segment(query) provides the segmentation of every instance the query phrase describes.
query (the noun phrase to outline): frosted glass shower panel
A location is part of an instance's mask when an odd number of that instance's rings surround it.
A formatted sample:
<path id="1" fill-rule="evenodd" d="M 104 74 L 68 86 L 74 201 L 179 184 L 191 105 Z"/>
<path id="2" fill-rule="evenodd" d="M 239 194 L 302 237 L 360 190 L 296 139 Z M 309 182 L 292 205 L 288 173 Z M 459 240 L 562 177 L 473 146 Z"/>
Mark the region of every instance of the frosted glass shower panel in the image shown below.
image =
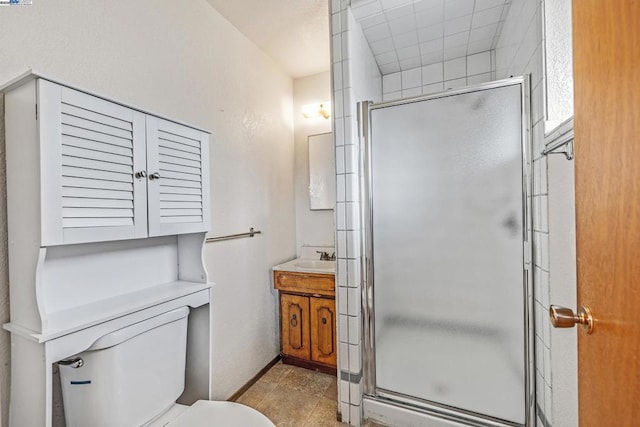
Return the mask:
<path id="1" fill-rule="evenodd" d="M 522 424 L 525 420 L 525 350 L 523 250 L 523 194 L 521 85 L 513 85 L 458 94 L 371 110 L 371 154 L 373 269 L 376 385 L 378 389 Z"/>

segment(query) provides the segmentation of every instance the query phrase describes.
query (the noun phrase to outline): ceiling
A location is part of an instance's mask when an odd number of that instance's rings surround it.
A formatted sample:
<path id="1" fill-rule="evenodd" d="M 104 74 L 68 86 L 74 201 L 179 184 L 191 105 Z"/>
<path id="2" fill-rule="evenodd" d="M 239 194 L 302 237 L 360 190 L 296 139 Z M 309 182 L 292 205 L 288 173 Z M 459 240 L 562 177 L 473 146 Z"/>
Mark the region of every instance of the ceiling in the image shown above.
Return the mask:
<path id="1" fill-rule="evenodd" d="M 351 0 L 351 8 L 354 16 L 361 26 L 383 75 L 494 49 L 512 0 Z M 327 71 L 330 63 L 330 38 L 328 0 L 207 0 L 210 4 L 246 36 L 277 62 L 293 79 Z"/>
<path id="2" fill-rule="evenodd" d="M 383 75 L 494 49 L 509 8 L 511 0 L 352 0 L 352 11 L 355 18 L 360 23 L 380 69 Z"/>
<path id="3" fill-rule="evenodd" d="M 330 69 L 330 36 L 327 0 L 207 0 L 211 5 L 248 38 L 283 67 L 287 74 L 294 78 L 302 77 L 326 71 Z"/>

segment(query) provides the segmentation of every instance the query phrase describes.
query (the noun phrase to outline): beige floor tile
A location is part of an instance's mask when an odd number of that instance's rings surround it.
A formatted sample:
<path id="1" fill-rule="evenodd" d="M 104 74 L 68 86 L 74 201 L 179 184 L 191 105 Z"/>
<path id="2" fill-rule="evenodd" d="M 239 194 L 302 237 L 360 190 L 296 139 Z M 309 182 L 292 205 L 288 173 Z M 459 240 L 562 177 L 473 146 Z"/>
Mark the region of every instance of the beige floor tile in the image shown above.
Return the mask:
<path id="1" fill-rule="evenodd" d="M 254 384 L 243 394 L 237 399 L 237 402 L 251 407 L 253 408 L 257 408 L 259 404 L 263 400 L 265 396 L 273 390 L 277 385 L 276 383 L 264 381 L 261 379 Z"/>
<path id="2" fill-rule="evenodd" d="M 291 370 L 281 382 L 280 384 L 288 386 L 295 390 L 302 391 L 318 397 L 322 397 L 326 393 L 328 388 L 332 383 L 333 376 L 324 374 L 306 369 L 293 366 Z"/>
<path id="3" fill-rule="evenodd" d="M 260 379 L 260 381 L 269 382 L 273 383 L 278 384 L 289 374 L 293 367 L 290 365 L 286 365 L 280 362 L 275 365 L 264 375 Z"/>
<path id="4" fill-rule="evenodd" d="M 340 427 L 347 426 L 349 425 L 337 421 L 337 402 L 334 400 L 322 397 L 314 409 L 304 427 Z"/>
<path id="5" fill-rule="evenodd" d="M 331 378 L 331 382 L 327 388 L 326 392 L 323 396 L 324 398 L 331 399 L 337 402 L 338 398 L 338 391 L 337 378 L 332 376 Z"/>
<path id="6" fill-rule="evenodd" d="M 296 389 L 284 384 L 279 384 L 269 393 L 265 397 L 256 408 L 266 416 L 278 427 L 299 427 L 304 425 L 319 402 L 320 398 L 312 394 Z"/>
<path id="7" fill-rule="evenodd" d="M 337 396 L 337 379 L 333 376 L 290 365 L 285 365 L 280 362 L 274 366 L 242 395 L 238 398 L 237 402 L 255 408 L 264 414 L 279 427 L 347 427 L 347 424 L 341 423 L 336 420 Z"/>

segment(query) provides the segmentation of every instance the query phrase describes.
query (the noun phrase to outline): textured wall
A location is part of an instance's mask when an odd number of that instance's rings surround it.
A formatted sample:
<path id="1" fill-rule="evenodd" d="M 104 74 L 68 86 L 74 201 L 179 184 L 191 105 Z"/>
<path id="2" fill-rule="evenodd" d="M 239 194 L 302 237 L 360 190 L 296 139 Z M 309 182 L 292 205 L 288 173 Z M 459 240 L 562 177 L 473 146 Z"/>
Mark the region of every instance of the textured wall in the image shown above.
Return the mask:
<path id="1" fill-rule="evenodd" d="M 268 57 L 203 0 L 175 1 L 165 0 L 115 1 L 79 0 L 34 0 L 32 6 L 4 7 L 0 9 L 0 82 L 9 79 L 31 67 L 65 81 L 131 104 L 212 130 L 214 134 L 211 146 L 212 235 L 236 233 L 255 227 L 265 233 L 255 238 L 208 244 L 205 251 L 205 261 L 212 281 L 217 283 L 213 296 L 213 386 L 215 399 L 227 398 L 277 355 L 275 298 L 270 282 L 270 266 L 295 255 L 294 156 L 292 102 L 293 93 L 292 80 Z M 5 191 L 0 202 L 0 320 L 6 320 L 7 302 Z M 4 421 L 8 409 L 6 355 L 8 347 L 6 333 L 0 332 L 0 394 Z"/>
<path id="2" fill-rule="evenodd" d="M 574 115 L 573 114 L 573 68 L 571 16 L 572 12 L 572 0 L 545 0 L 544 5 L 545 54 L 546 82 L 546 91 L 547 119 L 554 126 Z"/>
<path id="3" fill-rule="evenodd" d="M 301 113 L 301 107 L 306 104 L 317 103 L 331 100 L 330 72 L 325 72 L 294 80 L 294 117 L 295 139 L 295 182 L 296 204 L 296 234 L 298 251 L 302 245 L 321 246 L 334 246 L 335 237 L 334 210 L 311 211 L 309 207 L 309 177 L 308 136 L 332 131 L 331 119 L 317 118 L 304 118 Z"/>
<path id="4" fill-rule="evenodd" d="M 7 223 L 6 196 L 6 191 L 2 190 L 0 193 L 0 323 L 3 324 L 9 321 L 9 294 L 8 271 L 8 246 Z M 10 376 L 10 340 L 9 333 L 3 329 L 0 329 L 0 427 L 4 426 L 8 426 L 8 407 Z M 0 94 L 0 189 L 6 189 L 4 129 L 4 98 Z"/>

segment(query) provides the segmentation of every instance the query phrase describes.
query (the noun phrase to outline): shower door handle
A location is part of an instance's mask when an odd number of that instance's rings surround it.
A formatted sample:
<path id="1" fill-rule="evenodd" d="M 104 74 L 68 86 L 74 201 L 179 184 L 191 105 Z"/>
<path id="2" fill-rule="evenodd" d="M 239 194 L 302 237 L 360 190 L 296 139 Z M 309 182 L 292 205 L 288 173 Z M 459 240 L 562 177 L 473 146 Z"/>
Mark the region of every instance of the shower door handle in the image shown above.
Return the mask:
<path id="1" fill-rule="evenodd" d="M 588 334 L 592 334 L 594 327 L 594 323 L 595 323 L 593 315 L 589 306 L 584 305 L 580 307 L 577 314 L 576 314 L 569 308 L 551 305 L 549 311 L 550 319 L 553 326 L 557 328 L 568 328 L 573 327 L 577 324 L 581 324 Z"/>

